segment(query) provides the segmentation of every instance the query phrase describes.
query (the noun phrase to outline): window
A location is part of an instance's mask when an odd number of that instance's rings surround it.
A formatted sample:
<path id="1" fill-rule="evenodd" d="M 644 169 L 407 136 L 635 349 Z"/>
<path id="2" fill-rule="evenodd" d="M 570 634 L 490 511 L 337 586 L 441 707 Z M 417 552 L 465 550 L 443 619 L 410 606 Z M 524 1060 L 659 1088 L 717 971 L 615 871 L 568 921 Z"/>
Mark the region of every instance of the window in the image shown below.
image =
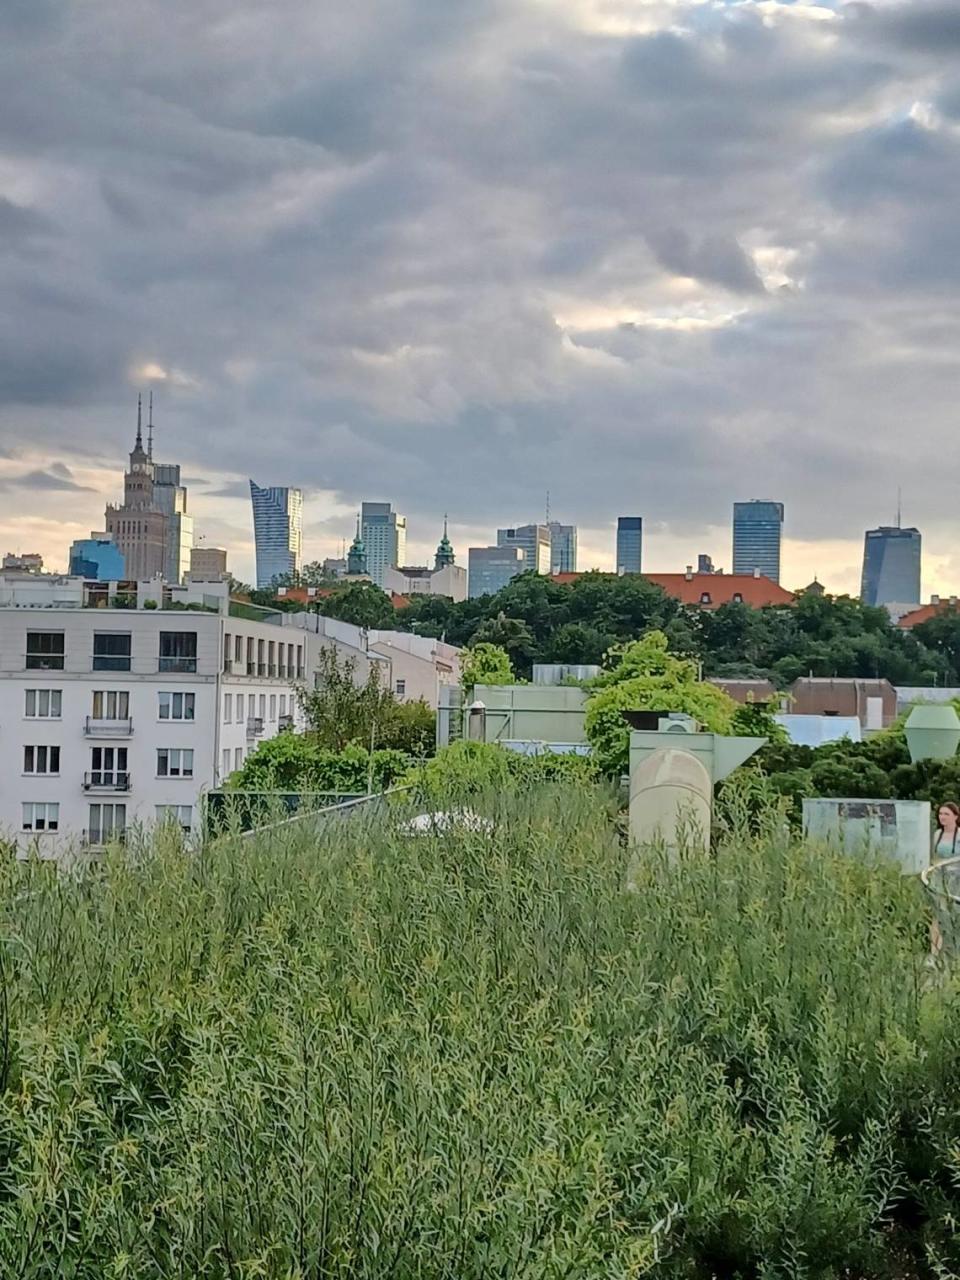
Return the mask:
<path id="1" fill-rule="evenodd" d="M 157 773 L 158 777 L 189 778 L 193 776 L 193 749 L 181 749 L 159 748 L 157 752 Z"/>
<path id="2" fill-rule="evenodd" d="M 30 718 L 44 718 L 59 719 L 61 715 L 62 690 L 36 689 L 27 689 L 25 693 L 25 717 Z"/>
<path id="3" fill-rule="evenodd" d="M 107 632 L 105 633 L 94 633 L 93 654 L 93 671 L 130 671 L 131 637 L 130 633 Z"/>
<path id="4" fill-rule="evenodd" d="M 237 663 L 241 663 L 243 659 L 243 637 L 237 634 L 234 638 L 234 661 Z"/>
<path id="5" fill-rule="evenodd" d="M 159 639 L 159 671 L 164 672 L 197 672 L 197 632 L 161 631 Z"/>
<path id="6" fill-rule="evenodd" d="M 395 692 L 397 697 L 405 697 L 406 684 L 405 679 L 397 679 L 395 683 Z"/>
<path id="7" fill-rule="evenodd" d="M 733 594 L 733 602 L 738 603 L 743 603 L 743 597 L 741 593 L 738 592 Z"/>
<path id="8" fill-rule="evenodd" d="M 28 774 L 59 774 L 60 768 L 60 746 L 24 746 L 24 758 L 23 773 Z"/>
<path id="9" fill-rule="evenodd" d="M 223 720 L 226 725 L 232 723 L 232 713 L 233 695 L 227 692 L 224 696 L 224 703 Z"/>
<path id="10" fill-rule="evenodd" d="M 93 695 L 93 709 L 92 718 L 96 720 L 125 720 L 129 718 L 129 693 L 125 691 L 96 691 Z"/>
<path id="11" fill-rule="evenodd" d="M 291 679 L 295 679 L 297 674 L 295 666 L 294 649 L 293 643 L 287 645 L 287 676 Z"/>
<path id="12" fill-rule="evenodd" d="M 232 637 L 230 633 L 225 633 L 223 643 L 223 668 L 224 672 L 229 672 L 232 652 Z"/>
<path id="13" fill-rule="evenodd" d="M 25 665 L 26 669 L 47 670 L 64 670 L 64 632 L 28 631 L 26 639 L 26 654 Z"/>
<path id="14" fill-rule="evenodd" d="M 277 717 L 277 695 L 271 693 L 269 701 L 269 717 L 271 721 L 275 721 Z"/>
<path id="15" fill-rule="evenodd" d="M 700 604 L 705 605 L 709 605 L 711 602 L 711 598 L 710 593 L 706 592 L 702 592 L 700 596 Z"/>
<path id="16" fill-rule="evenodd" d="M 285 695 L 280 695 L 279 700 L 279 715 L 282 717 L 286 716 L 287 696 Z"/>
<path id="17" fill-rule="evenodd" d="M 269 676 L 277 676 L 275 651 L 276 652 L 276 641 L 268 641 L 268 656 Z"/>
<path id="18" fill-rule="evenodd" d="M 243 762 L 243 749 L 240 747 L 236 747 L 234 754 L 234 765 L 235 769 L 241 769 Z"/>
<path id="19" fill-rule="evenodd" d="M 264 721 L 266 717 L 266 694 L 259 694 L 259 718 Z"/>
<path id="20" fill-rule="evenodd" d="M 88 840 L 92 844 L 102 844 L 114 839 L 123 840 L 126 824 L 126 804 L 96 803 L 89 806 Z"/>
<path id="21" fill-rule="evenodd" d="M 37 832 L 58 830 L 59 820 L 59 803 L 22 803 L 22 830 L 27 831 L 33 831 Z"/>
<path id="22" fill-rule="evenodd" d="M 91 749 L 91 771 L 88 777 L 88 784 L 92 787 L 109 787 L 124 790 L 129 789 L 129 774 L 127 770 L 128 748 L 96 747 Z"/>
<path id="23" fill-rule="evenodd" d="M 186 834 L 190 834 L 192 822 L 192 805 L 156 805 L 156 821 L 161 824 L 178 824 Z"/>
<path id="24" fill-rule="evenodd" d="M 222 752 L 221 781 L 226 779 L 231 771 L 230 758 L 231 760 L 231 753 L 229 748 L 224 748 Z"/>
<path id="25" fill-rule="evenodd" d="M 159 692 L 159 720 L 193 721 L 195 717 L 195 694 L 191 692 Z"/>

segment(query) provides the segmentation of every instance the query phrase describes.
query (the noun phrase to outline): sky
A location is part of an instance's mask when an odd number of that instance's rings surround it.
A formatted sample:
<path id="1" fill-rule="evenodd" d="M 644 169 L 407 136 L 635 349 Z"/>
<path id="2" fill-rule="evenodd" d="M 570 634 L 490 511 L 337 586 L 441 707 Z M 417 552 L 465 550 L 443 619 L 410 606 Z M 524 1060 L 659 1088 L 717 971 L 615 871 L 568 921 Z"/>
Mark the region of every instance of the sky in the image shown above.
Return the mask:
<path id="1" fill-rule="evenodd" d="M 864 528 L 894 521 L 901 487 L 903 519 L 924 532 L 924 593 L 960 588 L 956 459 L 960 324 L 960 5 L 919 0 L 809 4 L 799 0 L 283 0 L 3 0 L 0 16 L 0 550 L 41 551 L 50 568 L 64 568 L 70 540 L 103 527 L 104 502 L 119 499 L 140 391 L 154 390 L 157 458 L 182 464 L 198 535 L 229 550 L 232 572 L 249 581 L 254 569 L 247 479 L 304 488 L 304 559 L 336 554 L 362 500 L 387 500 L 408 517 L 410 560 L 426 561 L 448 512 L 458 554 L 544 512 L 580 526 L 581 567 L 611 568 L 617 514 L 644 516 L 646 568 L 679 571 L 704 551 L 729 570 L 732 501 L 775 497 L 786 505 L 783 583 L 857 591 Z"/>

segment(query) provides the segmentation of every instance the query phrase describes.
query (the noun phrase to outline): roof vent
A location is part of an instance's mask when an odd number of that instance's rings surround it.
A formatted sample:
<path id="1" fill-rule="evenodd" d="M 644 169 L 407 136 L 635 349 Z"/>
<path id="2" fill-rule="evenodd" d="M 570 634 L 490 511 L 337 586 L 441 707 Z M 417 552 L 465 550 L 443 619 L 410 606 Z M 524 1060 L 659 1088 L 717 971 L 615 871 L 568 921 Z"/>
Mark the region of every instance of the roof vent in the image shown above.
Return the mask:
<path id="1" fill-rule="evenodd" d="M 759 567 L 755 567 L 753 571 L 753 577 L 756 579 L 760 579 L 761 573 Z"/>
<path id="2" fill-rule="evenodd" d="M 686 581 L 692 581 L 693 577 L 693 570 L 691 565 L 687 565 L 685 571 L 685 577 Z"/>

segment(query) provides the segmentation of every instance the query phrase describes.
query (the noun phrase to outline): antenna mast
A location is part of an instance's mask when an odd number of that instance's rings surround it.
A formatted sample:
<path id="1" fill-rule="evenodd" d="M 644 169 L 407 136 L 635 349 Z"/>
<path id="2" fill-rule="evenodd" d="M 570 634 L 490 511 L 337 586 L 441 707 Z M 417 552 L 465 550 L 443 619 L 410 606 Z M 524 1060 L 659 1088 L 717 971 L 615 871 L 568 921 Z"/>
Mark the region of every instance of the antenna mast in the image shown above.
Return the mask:
<path id="1" fill-rule="evenodd" d="M 902 522 L 901 518 L 902 514 L 902 488 L 898 485 L 897 498 L 897 527 L 899 530 L 902 526 Z"/>
<path id="2" fill-rule="evenodd" d="M 148 426 L 148 444 L 147 451 L 148 457 L 152 462 L 153 438 L 152 403 L 152 388 L 149 393 Z"/>

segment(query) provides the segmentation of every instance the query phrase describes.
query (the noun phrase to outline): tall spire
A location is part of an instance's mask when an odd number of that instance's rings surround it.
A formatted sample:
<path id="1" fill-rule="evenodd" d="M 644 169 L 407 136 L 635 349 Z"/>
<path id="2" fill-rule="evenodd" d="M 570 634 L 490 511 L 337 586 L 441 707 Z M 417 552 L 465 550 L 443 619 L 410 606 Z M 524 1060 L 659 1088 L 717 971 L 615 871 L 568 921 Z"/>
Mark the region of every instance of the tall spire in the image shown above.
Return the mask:
<path id="1" fill-rule="evenodd" d="M 455 557 L 454 550 L 449 540 L 448 533 L 448 519 L 445 512 L 443 535 L 436 552 L 434 570 L 435 572 L 455 563 Z"/>
<path id="2" fill-rule="evenodd" d="M 135 446 L 136 450 L 142 451 L 142 393 L 138 393 L 137 428 Z"/>
<path id="3" fill-rule="evenodd" d="M 152 402 L 153 398 L 151 389 L 149 393 L 148 426 L 148 435 L 147 456 L 152 462 L 153 454 L 153 430 L 152 407 Z"/>
<path id="4" fill-rule="evenodd" d="M 361 519 L 358 513 L 355 539 L 349 550 L 347 558 L 347 576 L 364 576 L 368 573 L 366 549 L 361 534 Z"/>

